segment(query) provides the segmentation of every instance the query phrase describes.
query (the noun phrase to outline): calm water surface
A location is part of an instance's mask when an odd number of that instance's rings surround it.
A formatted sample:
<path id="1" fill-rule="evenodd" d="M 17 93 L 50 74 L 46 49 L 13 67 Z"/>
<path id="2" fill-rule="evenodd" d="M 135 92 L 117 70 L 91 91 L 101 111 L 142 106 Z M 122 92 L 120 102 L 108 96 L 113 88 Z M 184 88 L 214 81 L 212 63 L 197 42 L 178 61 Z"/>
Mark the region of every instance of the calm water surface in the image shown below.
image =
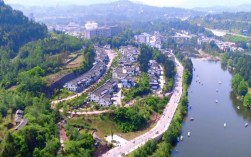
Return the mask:
<path id="1" fill-rule="evenodd" d="M 175 157 L 251 157 L 251 111 L 241 106 L 240 101 L 237 101 L 231 92 L 231 74 L 227 71 L 221 68 L 220 62 L 204 61 L 197 59 L 192 59 L 195 70 L 193 76 L 193 80 L 188 92 L 189 105 L 193 107 L 189 110 L 188 115 L 183 124 L 182 129 L 182 135 L 184 136 L 184 140 L 178 143 L 173 152 L 172 156 Z M 245 123 L 250 123 L 247 128 L 244 127 Z M 186 134 L 191 131 L 191 135 L 189 138 Z M 190 121 L 190 117 L 194 117 L 194 122 Z M 223 127 L 225 122 L 227 124 L 226 128 Z M 238 111 L 237 106 L 241 107 Z M 218 99 L 218 103 L 214 102 Z M 218 84 L 220 80 L 222 83 Z M 217 88 L 219 92 L 216 92 Z"/>

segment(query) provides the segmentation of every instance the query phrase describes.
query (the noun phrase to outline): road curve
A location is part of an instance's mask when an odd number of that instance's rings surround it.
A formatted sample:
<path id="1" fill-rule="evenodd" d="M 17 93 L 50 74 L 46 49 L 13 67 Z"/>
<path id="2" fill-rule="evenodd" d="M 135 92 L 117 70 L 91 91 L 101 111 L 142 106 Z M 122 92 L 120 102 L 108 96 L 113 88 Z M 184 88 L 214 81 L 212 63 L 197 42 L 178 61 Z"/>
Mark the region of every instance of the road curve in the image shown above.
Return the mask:
<path id="1" fill-rule="evenodd" d="M 106 153 L 101 156 L 103 157 L 117 157 L 126 155 L 130 153 L 146 143 L 148 141 L 152 139 L 158 138 L 161 135 L 168 129 L 171 121 L 178 106 L 178 104 L 181 98 L 182 92 L 182 81 L 183 71 L 184 69 L 180 62 L 175 58 L 175 62 L 177 70 L 177 73 L 175 77 L 175 82 L 174 86 L 173 93 L 169 101 L 164 110 L 162 115 L 154 128 L 144 134 L 141 135 L 127 142 L 126 144 L 119 147 L 116 147 L 110 150 Z"/>

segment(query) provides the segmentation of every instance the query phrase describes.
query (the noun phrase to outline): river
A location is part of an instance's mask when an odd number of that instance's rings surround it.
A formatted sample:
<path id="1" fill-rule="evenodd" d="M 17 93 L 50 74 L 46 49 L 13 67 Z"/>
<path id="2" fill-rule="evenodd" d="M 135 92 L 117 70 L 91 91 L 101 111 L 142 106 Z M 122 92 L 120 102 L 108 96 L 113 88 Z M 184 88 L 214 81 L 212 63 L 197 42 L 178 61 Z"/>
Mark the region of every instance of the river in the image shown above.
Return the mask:
<path id="1" fill-rule="evenodd" d="M 193 80 L 188 90 L 188 95 L 189 105 L 193 107 L 188 111 L 188 115 L 182 125 L 182 136 L 184 136 L 183 141 L 179 142 L 175 148 L 172 154 L 173 157 L 251 157 L 251 110 L 244 108 L 231 92 L 231 81 L 232 75 L 226 70 L 222 69 L 220 62 L 206 61 L 198 59 L 192 59 L 195 70 L 193 76 Z M 245 123 L 250 123 L 247 128 L 244 127 Z M 191 137 L 187 136 L 188 132 L 191 132 Z M 192 116 L 195 121 L 189 121 Z M 238 111 L 237 106 L 241 106 Z M 224 128 L 224 123 L 226 123 L 226 128 Z M 215 103 L 217 99 L 219 103 Z M 220 85 L 219 81 L 223 82 Z M 217 88 L 219 92 L 216 92 Z"/>

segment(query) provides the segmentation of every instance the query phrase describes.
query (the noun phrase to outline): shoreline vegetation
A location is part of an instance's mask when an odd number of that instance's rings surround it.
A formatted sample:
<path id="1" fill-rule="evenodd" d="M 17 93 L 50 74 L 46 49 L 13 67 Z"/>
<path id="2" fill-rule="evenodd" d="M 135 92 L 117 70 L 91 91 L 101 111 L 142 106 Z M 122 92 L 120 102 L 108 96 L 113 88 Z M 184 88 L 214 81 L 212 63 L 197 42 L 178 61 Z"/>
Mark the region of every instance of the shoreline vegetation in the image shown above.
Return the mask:
<path id="1" fill-rule="evenodd" d="M 223 66 L 231 72 L 233 77 L 232 76 L 231 84 L 232 90 L 237 99 L 242 103 L 242 105 L 248 108 L 251 108 L 251 94 L 250 90 L 251 84 L 251 76 L 250 78 L 251 71 L 248 67 L 249 65 L 249 61 L 251 58 L 249 55 L 243 54 L 238 54 L 230 52 L 225 53 L 220 56 L 214 53 L 213 54 L 201 51 L 202 55 L 204 53 L 207 60 L 212 60 L 207 58 L 209 58 L 220 59 L 217 61 L 220 61 Z"/>

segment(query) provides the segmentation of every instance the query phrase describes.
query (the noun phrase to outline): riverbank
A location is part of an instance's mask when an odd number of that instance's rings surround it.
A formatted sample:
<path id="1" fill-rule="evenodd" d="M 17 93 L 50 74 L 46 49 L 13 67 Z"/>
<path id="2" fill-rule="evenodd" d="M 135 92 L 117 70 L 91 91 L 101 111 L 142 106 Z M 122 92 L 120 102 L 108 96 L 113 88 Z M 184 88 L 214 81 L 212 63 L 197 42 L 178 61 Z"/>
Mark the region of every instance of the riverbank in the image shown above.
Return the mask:
<path id="1" fill-rule="evenodd" d="M 222 59 L 220 57 L 215 55 L 209 54 L 205 52 L 201 49 L 199 49 L 198 52 L 199 54 L 196 56 L 198 57 L 202 59 L 202 60 L 215 61 L 219 61 Z"/>

